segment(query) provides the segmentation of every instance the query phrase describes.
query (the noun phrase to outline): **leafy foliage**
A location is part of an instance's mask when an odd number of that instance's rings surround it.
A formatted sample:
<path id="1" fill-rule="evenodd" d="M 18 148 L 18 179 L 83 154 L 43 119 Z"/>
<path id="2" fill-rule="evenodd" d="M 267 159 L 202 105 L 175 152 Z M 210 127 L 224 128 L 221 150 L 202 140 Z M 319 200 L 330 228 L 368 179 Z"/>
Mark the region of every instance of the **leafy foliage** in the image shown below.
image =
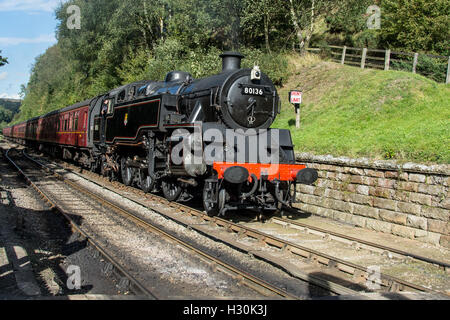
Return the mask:
<path id="1" fill-rule="evenodd" d="M 8 63 L 8 62 L 7 58 L 5 58 L 0 55 L 0 67 L 3 66 Z M 2 52 L 0 49 L 0 53 Z"/>
<path id="2" fill-rule="evenodd" d="M 446 0 L 382 0 L 383 12 L 383 25 L 381 35 L 381 43 L 385 46 L 396 48 L 401 48 L 408 51 L 419 52 L 434 52 L 446 56 L 450 56 L 450 40 L 448 36 L 450 33 L 450 2 Z"/>

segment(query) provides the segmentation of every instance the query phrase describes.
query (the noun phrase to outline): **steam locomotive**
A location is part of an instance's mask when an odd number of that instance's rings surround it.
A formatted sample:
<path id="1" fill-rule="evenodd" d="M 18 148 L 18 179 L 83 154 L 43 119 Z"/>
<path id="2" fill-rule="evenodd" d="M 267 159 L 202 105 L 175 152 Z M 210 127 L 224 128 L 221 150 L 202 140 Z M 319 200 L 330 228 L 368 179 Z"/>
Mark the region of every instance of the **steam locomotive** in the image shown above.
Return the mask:
<path id="1" fill-rule="evenodd" d="M 205 78 L 194 80 L 189 73 L 180 71 L 169 72 L 163 81 L 142 81 L 129 84 L 93 98 L 4 129 L 4 136 L 64 159 L 68 159 L 114 180 L 120 180 L 126 185 L 133 185 L 147 192 L 161 192 L 169 201 L 186 201 L 195 197 L 201 197 L 205 211 L 210 215 L 225 215 L 227 211 L 245 209 L 269 212 L 276 212 L 284 206 L 290 207 L 295 200 L 296 184 L 313 184 L 318 176 L 317 172 L 303 165 L 296 164 L 290 130 L 269 129 L 280 110 L 280 99 L 271 80 L 256 66 L 251 69 L 241 69 L 242 55 L 236 52 L 226 52 L 221 55 L 222 61 L 222 73 Z"/>

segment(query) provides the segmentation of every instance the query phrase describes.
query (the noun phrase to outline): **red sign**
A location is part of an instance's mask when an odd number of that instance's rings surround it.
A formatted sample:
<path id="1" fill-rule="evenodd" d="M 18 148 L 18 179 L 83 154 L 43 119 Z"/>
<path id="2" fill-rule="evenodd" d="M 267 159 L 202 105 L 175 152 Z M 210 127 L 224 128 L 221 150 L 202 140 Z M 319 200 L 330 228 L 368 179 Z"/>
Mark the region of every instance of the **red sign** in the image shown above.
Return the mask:
<path id="1" fill-rule="evenodd" d="M 302 102 L 302 92 L 300 91 L 290 91 L 289 95 L 289 99 L 291 104 L 301 104 Z"/>

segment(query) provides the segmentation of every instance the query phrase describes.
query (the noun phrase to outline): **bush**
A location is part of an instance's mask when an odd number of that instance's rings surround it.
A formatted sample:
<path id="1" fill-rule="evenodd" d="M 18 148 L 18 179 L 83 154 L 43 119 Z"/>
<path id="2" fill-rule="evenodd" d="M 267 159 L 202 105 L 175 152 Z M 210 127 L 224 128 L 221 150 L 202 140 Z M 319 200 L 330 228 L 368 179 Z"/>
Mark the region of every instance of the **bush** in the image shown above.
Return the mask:
<path id="1" fill-rule="evenodd" d="M 446 77 L 447 67 L 448 61 L 443 59 L 433 58 L 429 57 L 425 55 L 419 55 L 416 70 L 417 73 L 425 76 L 437 82 L 445 83 Z M 391 69 L 401 71 L 412 72 L 413 62 L 413 57 L 402 57 L 402 61 L 395 61 L 391 62 Z"/>
<path id="2" fill-rule="evenodd" d="M 142 49 L 129 53 L 127 59 L 118 70 L 124 84 L 143 79 L 154 80 L 163 80 L 168 71 L 178 70 L 188 72 L 195 78 L 200 78 L 207 77 L 220 72 L 222 65 L 219 56 L 223 51 L 215 47 L 190 49 L 186 47 L 178 40 L 169 38 L 156 46 L 152 55 Z M 283 54 L 269 54 L 256 49 L 244 48 L 240 51 L 245 57 L 242 62 L 242 68 L 253 68 L 254 64 L 259 65 L 263 71 L 269 76 L 276 85 L 282 85 L 288 72 L 288 64 L 287 60 Z"/>
<path id="3" fill-rule="evenodd" d="M 242 68 L 252 68 L 256 64 L 260 66 L 262 72 L 266 73 L 275 85 L 282 86 L 284 81 L 288 76 L 288 62 L 284 54 L 282 53 L 277 54 L 273 53 L 265 53 L 260 50 L 247 48 L 245 48 L 240 51 L 245 57 L 242 63 Z"/>

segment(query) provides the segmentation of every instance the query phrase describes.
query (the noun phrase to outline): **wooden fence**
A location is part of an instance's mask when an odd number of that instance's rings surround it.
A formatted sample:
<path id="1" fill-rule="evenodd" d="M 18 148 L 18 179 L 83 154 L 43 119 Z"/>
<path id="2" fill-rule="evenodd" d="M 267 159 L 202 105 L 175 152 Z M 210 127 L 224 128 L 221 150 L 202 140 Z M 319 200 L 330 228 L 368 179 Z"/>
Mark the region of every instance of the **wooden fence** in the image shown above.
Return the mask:
<path id="1" fill-rule="evenodd" d="M 332 60 L 338 63 L 359 66 L 363 69 L 367 67 L 383 70 L 390 70 L 392 63 L 399 63 L 405 65 L 411 64 L 410 68 L 411 72 L 416 73 L 419 60 L 419 56 L 426 56 L 430 58 L 442 60 L 447 62 L 446 80 L 445 81 L 446 84 L 450 83 L 450 57 L 436 55 L 413 53 L 400 52 L 388 50 L 362 48 L 358 48 L 343 46 L 328 46 L 323 48 L 309 48 L 308 51 L 315 52 L 320 52 L 324 50 L 329 50 Z M 427 76 L 426 72 L 424 75 Z"/>

